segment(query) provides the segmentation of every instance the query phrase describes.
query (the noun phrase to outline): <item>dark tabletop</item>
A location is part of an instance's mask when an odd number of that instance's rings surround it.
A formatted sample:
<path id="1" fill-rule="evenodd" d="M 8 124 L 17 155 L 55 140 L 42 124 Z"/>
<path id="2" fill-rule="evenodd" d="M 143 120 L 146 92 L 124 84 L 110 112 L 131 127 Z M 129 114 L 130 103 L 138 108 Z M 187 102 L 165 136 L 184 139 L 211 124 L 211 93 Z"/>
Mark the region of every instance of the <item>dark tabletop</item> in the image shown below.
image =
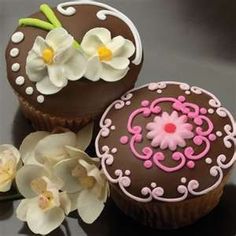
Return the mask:
<path id="1" fill-rule="evenodd" d="M 166 80 L 174 80 L 186 82 L 190 84 L 202 87 L 216 94 L 225 106 L 231 110 L 234 115 L 236 114 L 236 0 L 174 0 L 170 1 L 164 0 L 111 0 L 102 2 L 108 3 L 119 9 L 129 16 L 136 24 L 143 40 L 145 56 L 144 67 L 139 79 L 138 86 L 151 81 Z M 150 235 L 167 236 L 171 235 L 194 236 L 204 235 L 225 236 L 236 236 L 236 170 L 226 188 L 222 200 L 216 209 L 197 223 L 184 229 L 173 231 L 156 231 L 140 226 L 121 213 L 112 202 L 108 202 L 106 208 L 100 218 L 92 225 L 83 224 L 76 214 L 72 214 L 65 222 L 62 227 L 51 234 L 56 236 L 65 235 L 71 236 L 78 235 L 100 236 L 141 235 Z M 27 16 L 38 9 L 40 4 L 46 2 L 39 0 L 0 0 L 0 125 L 0 143 L 12 143 L 18 147 L 24 137 L 33 130 L 30 125 L 23 117 L 19 110 L 17 101 L 7 81 L 4 56 L 4 50 L 11 34 L 15 29 L 19 17 Z M 26 225 L 16 219 L 14 211 L 19 202 L 4 201 L 0 203 L 0 236 L 32 235 Z M 55 5 L 61 1 L 47 0 L 48 4 Z"/>

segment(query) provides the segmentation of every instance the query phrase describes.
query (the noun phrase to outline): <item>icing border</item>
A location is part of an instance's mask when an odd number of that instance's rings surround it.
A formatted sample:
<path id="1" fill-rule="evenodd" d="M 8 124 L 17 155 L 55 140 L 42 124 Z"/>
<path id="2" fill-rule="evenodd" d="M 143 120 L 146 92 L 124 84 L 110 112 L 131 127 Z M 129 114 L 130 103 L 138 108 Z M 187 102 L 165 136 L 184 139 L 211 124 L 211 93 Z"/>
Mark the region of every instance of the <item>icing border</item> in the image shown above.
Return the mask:
<path id="1" fill-rule="evenodd" d="M 218 187 L 221 183 L 224 177 L 223 170 L 232 167 L 236 160 L 236 151 L 229 162 L 225 164 L 226 157 L 223 153 L 217 157 L 217 165 L 212 166 L 210 169 L 210 175 L 216 178 L 215 184 L 201 191 L 198 191 L 199 183 L 197 180 L 190 180 L 184 185 L 180 179 L 180 184 L 177 188 L 177 191 L 180 195 L 180 197 L 174 198 L 168 198 L 164 197 L 164 189 L 160 187 L 157 187 L 156 183 L 150 183 L 150 186 L 144 186 L 141 191 L 142 197 L 138 197 L 130 193 L 127 189 L 131 184 L 131 179 L 128 174 L 131 172 L 129 170 L 123 171 L 119 169 L 115 171 L 116 178 L 112 177 L 107 170 L 106 166 L 112 165 L 114 158 L 112 149 L 107 146 L 102 146 L 100 153 L 99 142 L 100 137 L 107 137 L 112 130 L 112 120 L 106 117 L 113 107 L 117 110 L 119 110 L 128 105 L 130 100 L 133 96 L 133 92 L 143 88 L 147 88 L 152 91 L 159 90 L 166 88 L 168 84 L 175 85 L 179 85 L 180 89 L 184 91 L 188 94 L 192 93 L 199 94 L 205 93 L 210 97 L 209 104 L 214 110 L 219 117 L 229 117 L 231 124 L 225 125 L 224 129 L 227 135 L 223 138 L 226 148 L 230 148 L 234 145 L 236 145 L 236 123 L 231 113 L 225 108 L 221 106 L 221 103 L 216 96 L 204 89 L 184 83 L 172 81 L 165 81 L 167 82 L 150 83 L 137 88 L 135 88 L 129 91 L 118 100 L 114 101 L 105 111 L 100 121 L 100 130 L 95 141 L 95 146 L 97 155 L 101 160 L 101 165 L 106 176 L 109 181 L 114 184 L 118 184 L 123 193 L 132 199 L 141 202 L 151 202 L 153 199 L 165 202 L 179 202 L 185 200 L 190 193 L 194 196 L 199 196 L 207 193 Z"/>
<path id="2" fill-rule="evenodd" d="M 140 35 L 135 25 L 128 17 L 118 10 L 106 4 L 98 2 L 95 2 L 87 0 L 81 1 L 74 1 L 62 3 L 60 3 L 57 7 L 58 12 L 66 16 L 71 16 L 75 14 L 77 10 L 72 6 L 81 5 L 92 5 L 105 8 L 108 10 L 101 10 L 97 12 L 97 18 L 103 21 L 107 19 L 107 15 L 109 15 L 114 16 L 120 19 L 128 25 L 133 35 L 135 41 L 136 49 L 136 54 L 135 59 L 131 62 L 136 65 L 137 65 L 141 64 L 143 55 L 142 52 L 143 51 L 142 47 L 142 43 Z"/>

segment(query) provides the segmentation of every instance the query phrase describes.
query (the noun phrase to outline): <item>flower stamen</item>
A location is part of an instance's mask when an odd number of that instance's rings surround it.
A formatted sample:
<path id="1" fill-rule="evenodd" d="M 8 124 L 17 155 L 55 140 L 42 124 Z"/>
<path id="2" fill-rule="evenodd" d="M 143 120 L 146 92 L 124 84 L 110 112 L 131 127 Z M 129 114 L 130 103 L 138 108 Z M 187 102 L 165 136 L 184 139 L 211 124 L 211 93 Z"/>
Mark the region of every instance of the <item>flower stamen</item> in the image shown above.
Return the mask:
<path id="1" fill-rule="evenodd" d="M 85 177 L 80 179 L 80 184 L 83 188 L 88 189 L 89 189 L 93 188 L 96 182 L 94 178 L 95 177 L 87 176 Z"/>
<path id="2" fill-rule="evenodd" d="M 102 46 L 98 48 L 98 53 L 100 61 L 111 61 L 112 59 L 112 51 L 108 48 L 104 46 Z"/>
<path id="3" fill-rule="evenodd" d="M 45 63 L 49 65 L 51 65 L 53 62 L 54 56 L 54 52 L 52 48 L 47 48 L 45 49 L 44 49 L 42 53 L 42 57 Z"/>
<path id="4" fill-rule="evenodd" d="M 14 179 L 16 170 L 16 164 L 14 160 L 12 159 L 9 160 L 4 163 L 1 163 L 0 166 L 0 183 L 3 183 L 10 180 Z"/>
<path id="5" fill-rule="evenodd" d="M 50 208 L 52 205 L 54 198 L 52 192 L 48 191 L 46 191 L 42 193 L 39 197 L 39 207 L 44 210 Z"/>

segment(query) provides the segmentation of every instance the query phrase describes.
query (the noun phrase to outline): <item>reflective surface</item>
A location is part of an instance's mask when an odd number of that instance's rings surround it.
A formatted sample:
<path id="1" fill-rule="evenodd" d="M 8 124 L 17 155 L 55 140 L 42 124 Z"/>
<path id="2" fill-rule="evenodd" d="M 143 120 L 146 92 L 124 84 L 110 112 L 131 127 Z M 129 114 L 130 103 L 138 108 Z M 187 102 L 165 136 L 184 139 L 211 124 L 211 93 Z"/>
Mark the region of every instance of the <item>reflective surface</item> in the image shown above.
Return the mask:
<path id="1" fill-rule="evenodd" d="M 234 115 L 236 114 L 236 8 L 236 2 L 232 0 L 177 0 L 173 1 L 157 0 L 112 0 L 103 2 L 111 4 L 126 13 L 136 24 L 143 40 L 145 56 L 144 67 L 139 79 L 138 86 L 151 81 L 166 80 L 178 80 L 202 87 L 216 94 L 225 106 L 231 110 Z M 189 235 L 217 235 L 231 236 L 236 235 L 236 173 L 232 176 L 230 184 L 226 187 L 225 192 L 220 204 L 212 213 L 193 225 L 177 231 L 156 231 L 140 226 L 121 213 L 112 202 L 108 203 L 106 208 L 99 220 L 92 225 L 87 225 L 79 221 L 76 214 L 71 215 L 62 227 L 50 235 L 100 235 L 104 236 L 113 235 Z M 12 143 L 19 146 L 23 139 L 32 129 L 30 125 L 24 118 L 18 108 L 17 100 L 6 79 L 4 52 L 7 42 L 16 25 L 19 18 L 30 14 L 38 9 L 40 4 L 46 1 L 30 0 L 0 0 L 0 75 L 0 143 Z M 14 210 L 19 202 L 0 202 L 0 236 L 33 235 L 24 224 L 16 219 Z M 49 4 L 54 5 L 60 1 L 46 0 Z"/>

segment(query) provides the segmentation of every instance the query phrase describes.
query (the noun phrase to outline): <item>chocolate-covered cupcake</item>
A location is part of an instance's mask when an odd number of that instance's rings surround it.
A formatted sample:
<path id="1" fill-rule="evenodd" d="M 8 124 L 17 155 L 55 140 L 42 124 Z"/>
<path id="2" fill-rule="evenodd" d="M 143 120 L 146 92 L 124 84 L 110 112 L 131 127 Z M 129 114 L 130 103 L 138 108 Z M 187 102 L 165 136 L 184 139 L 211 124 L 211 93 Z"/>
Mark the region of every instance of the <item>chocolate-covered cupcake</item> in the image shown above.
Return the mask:
<path id="1" fill-rule="evenodd" d="M 47 4 L 40 5 L 40 12 L 19 20 L 19 26 L 13 34 L 6 50 L 6 56 L 8 79 L 19 99 L 22 110 L 27 118 L 31 120 L 35 128 L 43 130 L 52 130 L 56 127 L 64 127 L 76 130 L 90 121 L 95 119 L 101 115 L 109 104 L 134 86 L 142 65 L 142 46 L 139 34 L 131 20 L 122 13 L 106 4 L 89 1 L 80 1 L 59 4 L 56 8 L 51 9 Z"/>
<path id="2" fill-rule="evenodd" d="M 111 196 L 117 205 L 128 215 L 142 223 L 149 226 L 163 229 L 178 228 L 192 223 L 209 212 L 218 204 L 231 169 L 235 161 L 236 127 L 235 121 L 229 111 L 222 106 L 220 101 L 211 93 L 203 89 L 176 82 L 160 82 L 151 84 L 130 91 L 118 100 L 112 103 L 105 112 L 100 122 L 101 129 L 96 140 L 96 148 L 97 154 L 101 159 L 102 167 L 110 183 L 111 191 Z"/>

